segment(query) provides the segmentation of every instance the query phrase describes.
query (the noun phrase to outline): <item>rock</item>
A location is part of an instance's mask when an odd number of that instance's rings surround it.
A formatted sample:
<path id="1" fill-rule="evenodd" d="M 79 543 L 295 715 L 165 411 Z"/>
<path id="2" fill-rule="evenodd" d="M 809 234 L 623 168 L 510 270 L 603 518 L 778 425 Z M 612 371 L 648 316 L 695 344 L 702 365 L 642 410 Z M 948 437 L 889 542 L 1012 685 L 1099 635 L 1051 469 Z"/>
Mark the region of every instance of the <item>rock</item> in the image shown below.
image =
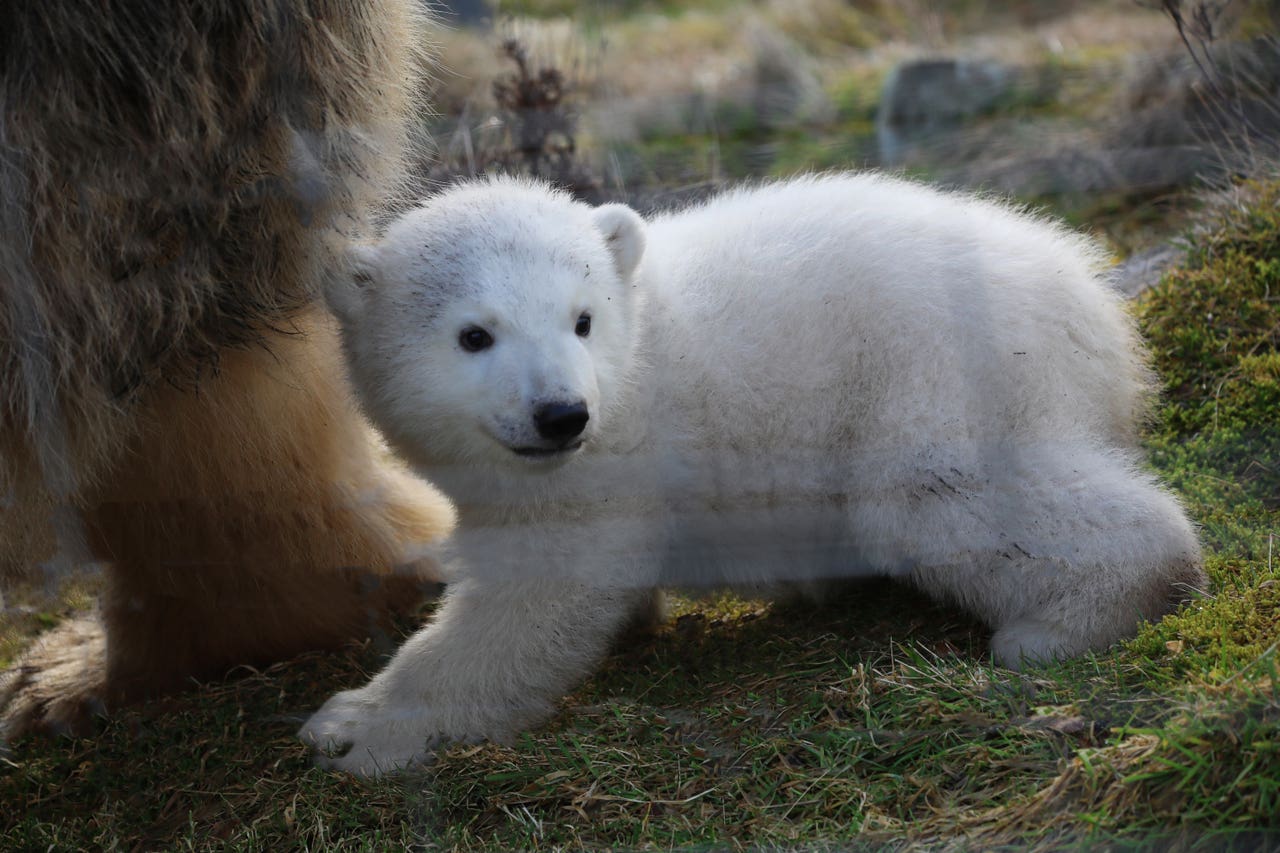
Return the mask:
<path id="1" fill-rule="evenodd" d="M 1185 254 L 1185 248 L 1174 244 L 1164 244 L 1136 254 L 1122 262 L 1113 271 L 1112 286 L 1129 298 L 1133 298 L 1158 283 L 1162 275 L 1179 261 Z"/>
<path id="2" fill-rule="evenodd" d="M 903 62 L 890 72 L 883 89 L 877 119 L 880 162 L 890 165 L 902 162 L 911 146 L 962 123 L 967 119 L 992 109 L 1011 92 L 1018 75 L 1017 70 L 993 61 L 946 58 Z"/>

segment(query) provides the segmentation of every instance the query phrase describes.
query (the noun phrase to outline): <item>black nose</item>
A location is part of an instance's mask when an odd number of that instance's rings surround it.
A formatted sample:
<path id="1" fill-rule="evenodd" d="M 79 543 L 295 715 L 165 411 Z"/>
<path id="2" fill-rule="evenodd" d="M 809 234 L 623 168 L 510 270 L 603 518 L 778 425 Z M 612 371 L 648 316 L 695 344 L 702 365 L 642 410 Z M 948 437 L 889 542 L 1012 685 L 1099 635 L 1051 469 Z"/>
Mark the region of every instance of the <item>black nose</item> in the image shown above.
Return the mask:
<path id="1" fill-rule="evenodd" d="M 551 403 L 540 406 L 534 413 L 534 421 L 539 435 L 549 440 L 566 441 L 582 433 L 589 419 L 588 409 L 583 401 L 571 403 Z"/>

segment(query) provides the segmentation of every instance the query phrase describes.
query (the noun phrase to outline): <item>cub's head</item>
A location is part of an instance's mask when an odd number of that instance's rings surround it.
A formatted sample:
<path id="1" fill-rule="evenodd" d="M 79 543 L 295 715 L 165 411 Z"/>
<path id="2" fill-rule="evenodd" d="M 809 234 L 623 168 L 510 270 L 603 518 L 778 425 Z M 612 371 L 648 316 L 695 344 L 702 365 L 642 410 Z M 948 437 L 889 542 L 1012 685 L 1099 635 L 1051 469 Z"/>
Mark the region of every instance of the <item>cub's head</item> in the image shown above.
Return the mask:
<path id="1" fill-rule="evenodd" d="M 593 209 L 541 184 L 504 177 L 465 184 L 441 194 L 392 223 L 381 243 L 356 245 L 350 250 L 349 273 L 337 277 L 327 296 L 339 319 L 355 384 L 371 416 L 397 448 L 418 464 L 487 462 L 544 466 L 568 459 L 607 429 L 611 410 L 631 376 L 638 295 L 634 277 L 644 249 L 644 223 L 633 210 L 617 204 Z"/>

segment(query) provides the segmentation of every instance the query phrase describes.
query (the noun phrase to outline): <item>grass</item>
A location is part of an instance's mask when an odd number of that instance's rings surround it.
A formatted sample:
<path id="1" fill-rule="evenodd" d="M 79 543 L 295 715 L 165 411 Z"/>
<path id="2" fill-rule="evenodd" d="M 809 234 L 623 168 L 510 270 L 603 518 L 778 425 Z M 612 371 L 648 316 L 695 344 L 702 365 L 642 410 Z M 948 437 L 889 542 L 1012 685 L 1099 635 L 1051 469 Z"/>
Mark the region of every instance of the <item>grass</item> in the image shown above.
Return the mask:
<path id="1" fill-rule="evenodd" d="M 1280 552 L 1271 536 L 1280 529 L 1274 418 L 1280 398 L 1279 311 L 1280 183 L 1247 185 L 1208 231 L 1191 236 L 1187 260 L 1135 307 L 1167 391 L 1148 440 L 1154 464 L 1183 497 L 1202 526 L 1213 593 L 1108 652 L 1018 674 L 988 664 L 983 628 L 898 586 L 859 584 L 820 608 L 735 598 L 679 599 L 670 621 L 621 645 L 597 675 L 565 701 L 558 717 L 511 745 L 456 745 L 423 773 L 367 783 L 313 769 L 292 732 L 331 691 L 361 682 L 380 661 L 368 647 L 300 658 L 260 672 L 244 670 L 170 699 L 113 716 L 93 739 L 19 743 L 0 771 L 0 838 L 5 848 L 254 849 L 733 849 L 831 845 L 861 847 L 1265 849 L 1280 842 Z"/>

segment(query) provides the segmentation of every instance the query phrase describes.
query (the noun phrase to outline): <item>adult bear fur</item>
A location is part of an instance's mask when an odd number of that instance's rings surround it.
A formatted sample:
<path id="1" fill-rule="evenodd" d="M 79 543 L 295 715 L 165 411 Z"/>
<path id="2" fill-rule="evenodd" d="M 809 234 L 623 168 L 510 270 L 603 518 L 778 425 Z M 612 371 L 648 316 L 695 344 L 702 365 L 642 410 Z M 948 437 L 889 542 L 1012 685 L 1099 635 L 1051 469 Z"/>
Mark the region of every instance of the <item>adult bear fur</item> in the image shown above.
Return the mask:
<path id="1" fill-rule="evenodd" d="M 362 634 L 369 616 L 360 580 L 339 569 L 387 571 L 412 559 L 410 547 L 444 534 L 452 512 L 435 490 L 382 462 L 342 380 L 329 319 L 312 304 L 344 238 L 368 228 L 383 201 L 399 192 L 414 139 L 426 69 L 427 20 L 415 0 L 215 0 L 205 3 L 123 0 L 105 5 L 49 0 L 7 5 L 0 17 L 0 502 L 0 532 L 25 531 L 0 541 L 0 570 L 11 577 L 41 564 L 106 561 L 108 590 L 101 624 L 79 622 L 52 633 L 0 680 L 4 735 L 73 725 L 101 698 L 126 700 L 240 663 L 268 660 Z M 405 582 L 384 588 L 383 598 L 405 594 Z"/>

